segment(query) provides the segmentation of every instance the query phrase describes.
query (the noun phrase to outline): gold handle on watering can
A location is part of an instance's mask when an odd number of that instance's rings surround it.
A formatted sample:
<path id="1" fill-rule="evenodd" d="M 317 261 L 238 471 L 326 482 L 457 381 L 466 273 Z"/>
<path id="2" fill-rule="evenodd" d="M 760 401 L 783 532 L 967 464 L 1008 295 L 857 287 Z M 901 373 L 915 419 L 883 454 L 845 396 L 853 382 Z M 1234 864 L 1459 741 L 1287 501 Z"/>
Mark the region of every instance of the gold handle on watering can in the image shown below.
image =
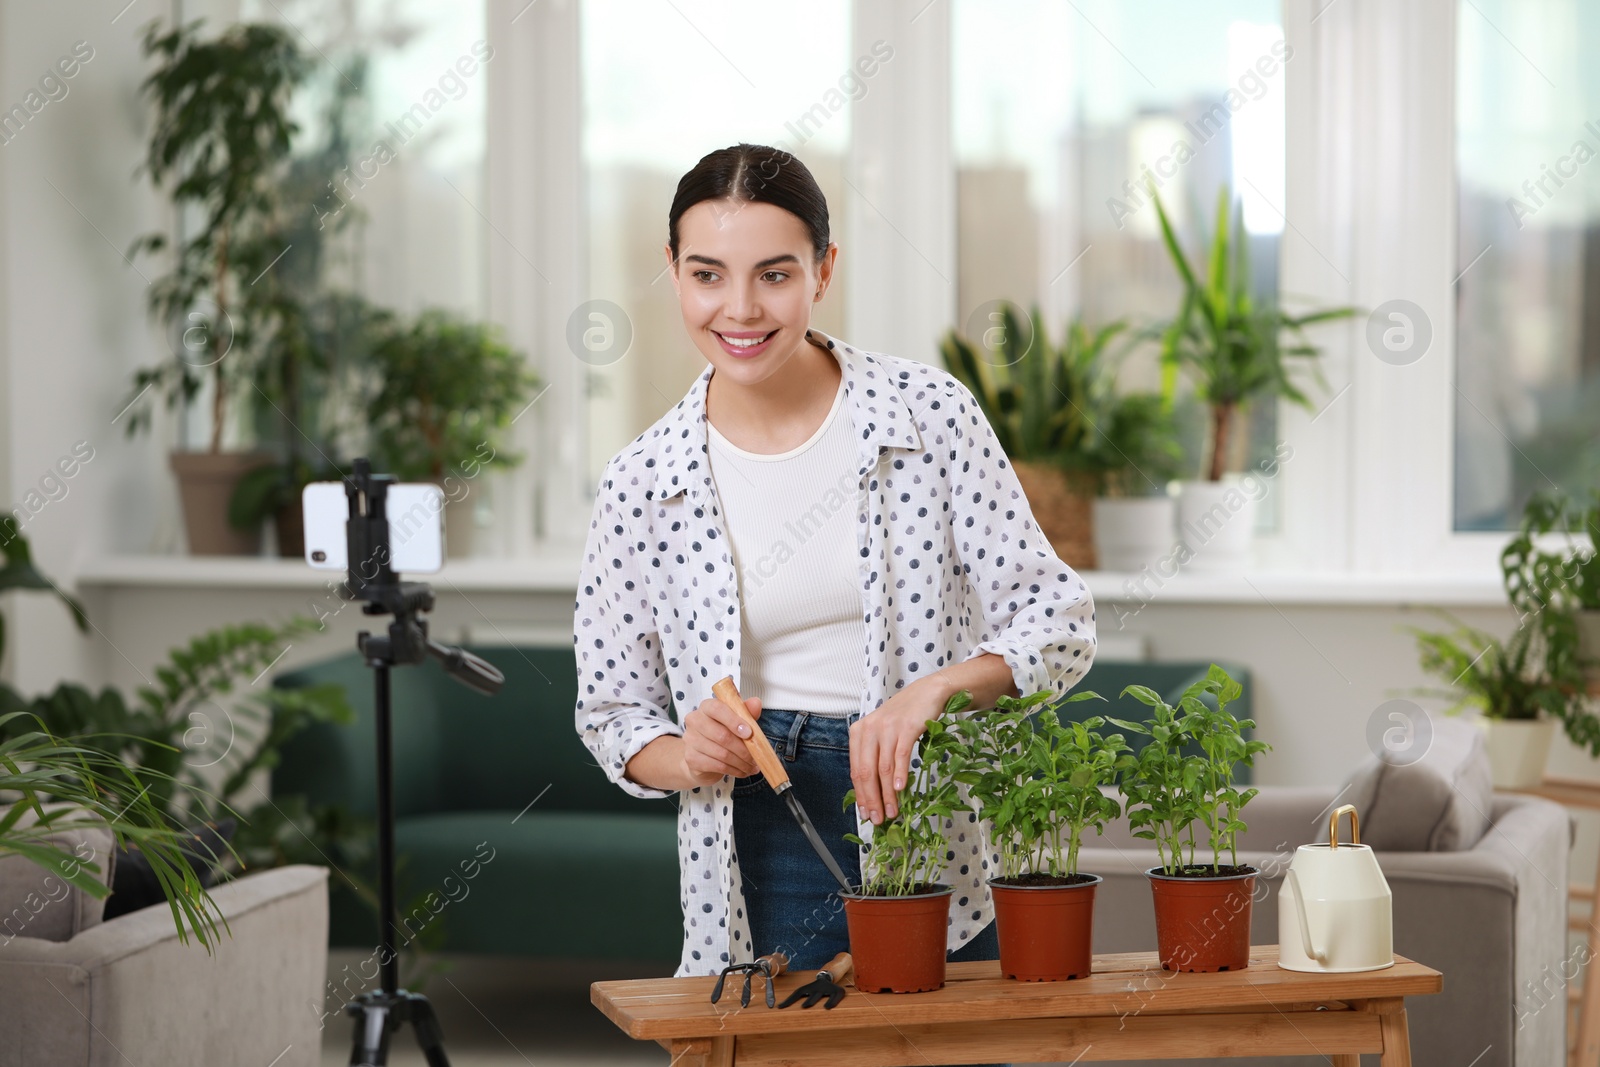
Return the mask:
<path id="1" fill-rule="evenodd" d="M 1357 808 L 1353 805 L 1346 804 L 1334 810 L 1330 818 L 1330 850 L 1339 848 L 1338 835 L 1338 828 L 1341 817 L 1347 813 L 1350 815 L 1351 834 L 1350 844 L 1360 844 Z"/>

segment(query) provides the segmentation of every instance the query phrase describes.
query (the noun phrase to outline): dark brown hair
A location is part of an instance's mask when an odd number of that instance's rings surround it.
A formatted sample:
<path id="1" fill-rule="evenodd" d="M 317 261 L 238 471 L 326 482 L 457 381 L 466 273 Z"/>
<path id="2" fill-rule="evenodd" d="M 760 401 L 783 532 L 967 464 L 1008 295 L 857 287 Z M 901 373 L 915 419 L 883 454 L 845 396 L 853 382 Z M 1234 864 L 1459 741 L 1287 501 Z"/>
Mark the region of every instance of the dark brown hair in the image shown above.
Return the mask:
<path id="1" fill-rule="evenodd" d="M 669 248 L 675 264 L 679 255 L 679 221 L 686 210 L 706 200 L 728 200 L 738 203 L 767 203 L 782 208 L 800 219 L 810 234 L 816 260 L 821 261 L 830 242 L 828 209 L 823 193 L 807 167 L 790 153 L 767 146 L 742 143 L 706 154 L 680 179 L 669 213 Z"/>

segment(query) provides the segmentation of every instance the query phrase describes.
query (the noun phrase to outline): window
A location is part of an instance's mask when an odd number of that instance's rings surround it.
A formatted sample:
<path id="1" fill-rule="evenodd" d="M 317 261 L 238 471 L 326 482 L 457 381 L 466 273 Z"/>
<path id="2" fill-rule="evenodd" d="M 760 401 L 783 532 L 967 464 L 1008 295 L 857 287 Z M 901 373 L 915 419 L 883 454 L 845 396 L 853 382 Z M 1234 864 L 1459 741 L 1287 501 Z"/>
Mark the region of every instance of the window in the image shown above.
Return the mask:
<path id="1" fill-rule="evenodd" d="M 850 120 L 849 105 L 836 107 L 840 77 L 851 65 L 849 3 L 841 0 L 787 6 L 696 0 L 641 4 L 630 0 L 584 0 L 581 12 L 583 120 L 589 295 L 583 310 L 596 341 L 587 371 L 587 469 L 592 486 L 609 458 L 680 400 L 706 362 L 686 334 L 662 250 L 667 240 L 667 216 L 679 177 L 708 152 L 742 142 L 768 144 L 791 151 L 813 172 L 828 201 L 835 240 L 844 232 L 847 201 L 843 179 Z M 841 256 L 834 284 L 812 315 L 817 328 L 836 335 L 844 333 L 846 256 Z"/>
<path id="2" fill-rule="evenodd" d="M 957 0 L 952 6 L 953 150 L 957 169 L 958 329 L 980 336 L 998 300 L 1039 306 L 1053 340 L 1075 314 L 1098 326 L 1123 317 L 1142 326 L 1176 313 L 1182 294 L 1145 187 L 1151 178 L 1191 257 L 1210 236 L 1219 187 L 1227 184 L 1242 203 L 1253 276 L 1264 297 L 1277 293 L 1277 251 L 1285 210 L 1284 89 L 1286 51 L 1277 0 L 1237 0 L 1216 6 L 1171 1 L 1133 5 L 1097 1 L 1066 5 L 1040 0 Z M 1156 389 L 1160 378 L 1152 349 L 1126 364 L 1123 387 Z M 1250 449 L 1271 454 L 1276 412 L 1269 402 L 1252 411 Z M 1193 418 L 1187 442 L 1199 470 L 1200 424 Z M 1260 508 L 1262 520 L 1271 525 L 1271 508 Z"/>
<path id="3" fill-rule="evenodd" d="M 1514 528 L 1530 492 L 1558 487 L 1579 495 L 1600 482 L 1600 163 L 1600 77 L 1591 55 L 1600 42 L 1600 9 L 1582 0 L 1475 0 L 1457 6 L 1458 276 L 1453 520 L 1456 531 Z"/>

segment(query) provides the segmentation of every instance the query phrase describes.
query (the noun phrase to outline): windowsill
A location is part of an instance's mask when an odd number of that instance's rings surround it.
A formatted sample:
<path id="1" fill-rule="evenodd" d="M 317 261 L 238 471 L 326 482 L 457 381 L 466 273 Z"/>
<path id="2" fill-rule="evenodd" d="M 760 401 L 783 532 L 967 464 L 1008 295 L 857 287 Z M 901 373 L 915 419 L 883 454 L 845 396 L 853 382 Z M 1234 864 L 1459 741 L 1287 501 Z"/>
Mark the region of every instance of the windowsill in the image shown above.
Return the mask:
<path id="1" fill-rule="evenodd" d="M 342 572 L 313 569 L 301 560 L 263 557 L 200 557 L 169 555 L 113 555 L 89 560 L 77 575 L 80 588 L 201 588 L 323 590 L 343 579 Z M 525 559 L 476 558 L 446 561 L 444 569 L 434 574 L 401 575 L 402 579 L 428 581 L 439 592 L 561 593 L 570 596 L 575 590 L 578 571 L 576 551 L 569 556 L 551 555 Z"/>
<path id="2" fill-rule="evenodd" d="M 1260 568 L 1241 573 L 1184 572 L 1170 579 L 1102 571 L 1082 571 L 1097 602 L 1131 604 L 1192 603 L 1284 606 L 1441 605 L 1445 606 L 1500 607 L 1506 603 L 1499 573 L 1399 573 L 1314 571 Z M 338 572 L 314 570 L 297 559 L 117 555 L 90 560 L 77 577 L 80 587 L 107 589 L 154 588 L 321 590 L 338 581 Z M 404 576 L 431 583 L 437 592 L 573 594 L 578 572 L 576 551 L 519 559 L 474 558 L 448 561 L 440 573 Z"/>

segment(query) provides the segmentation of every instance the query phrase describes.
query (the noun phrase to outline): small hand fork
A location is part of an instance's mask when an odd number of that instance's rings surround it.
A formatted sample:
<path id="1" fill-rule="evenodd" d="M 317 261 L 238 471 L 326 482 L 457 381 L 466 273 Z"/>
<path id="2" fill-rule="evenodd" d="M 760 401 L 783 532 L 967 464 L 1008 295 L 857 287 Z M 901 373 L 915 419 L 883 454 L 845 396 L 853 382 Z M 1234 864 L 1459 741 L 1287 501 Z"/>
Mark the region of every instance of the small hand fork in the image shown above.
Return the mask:
<path id="1" fill-rule="evenodd" d="M 842 984 L 852 975 L 853 963 L 849 952 L 840 952 L 823 969 L 819 970 L 812 981 L 795 989 L 779 1006 L 786 1007 L 804 995 L 806 999 L 802 1007 L 809 1008 L 824 998 L 828 999 L 825 1009 L 833 1009 L 844 996 L 846 991 Z"/>
<path id="2" fill-rule="evenodd" d="M 773 1008 L 775 999 L 773 979 L 783 973 L 788 961 L 785 953 L 775 952 L 761 957 L 752 963 L 734 964 L 725 967 L 719 975 L 711 993 L 710 1000 L 714 1003 L 718 1002 L 722 993 L 726 977 L 732 972 L 744 972 L 745 978 L 740 1000 L 741 1007 L 748 1007 L 750 1001 L 752 980 L 758 974 L 766 979 L 766 991 L 765 996 L 767 1007 Z"/>

